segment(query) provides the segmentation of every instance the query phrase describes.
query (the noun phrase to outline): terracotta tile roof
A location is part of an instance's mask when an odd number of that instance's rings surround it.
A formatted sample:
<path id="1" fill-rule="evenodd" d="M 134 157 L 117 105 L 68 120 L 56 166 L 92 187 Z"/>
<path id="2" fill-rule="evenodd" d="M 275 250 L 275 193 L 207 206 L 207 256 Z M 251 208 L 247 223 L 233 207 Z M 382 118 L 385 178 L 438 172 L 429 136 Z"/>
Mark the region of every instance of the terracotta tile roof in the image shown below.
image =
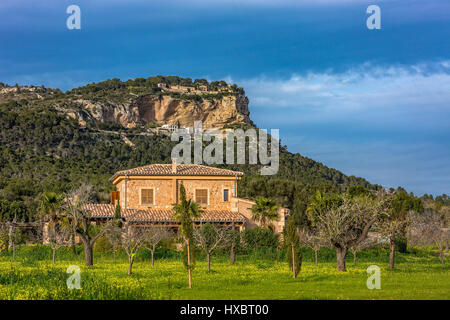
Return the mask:
<path id="1" fill-rule="evenodd" d="M 173 217 L 175 212 L 170 209 L 147 209 L 143 210 L 135 209 L 122 209 L 121 216 L 126 220 L 130 219 L 133 222 L 167 222 L 178 223 Z M 245 218 L 241 214 L 227 210 L 204 210 L 204 211 L 199 219 L 194 219 L 194 222 L 244 222 Z M 113 204 L 88 204 L 87 207 L 91 212 L 93 218 L 111 218 L 114 216 L 115 208 Z"/>
<path id="2" fill-rule="evenodd" d="M 195 164 L 178 164 L 176 173 L 172 173 L 172 164 L 152 164 L 144 166 L 135 168 L 127 170 L 118 171 L 111 179 L 112 180 L 118 176 L 127 174 L 128 175 L 182 175 L 205 176 L 243 176 L 243 172 L 235 171 L 207 166 Z"/>
<path id="3" fill-rule="evenodd" d="M 97 218 L 107 218 L 114 217 L 115 209 L 114 205 L 110 204 L 88 204 L 87 203 L 86 208 L 91 211 L 91 216 Z"/>

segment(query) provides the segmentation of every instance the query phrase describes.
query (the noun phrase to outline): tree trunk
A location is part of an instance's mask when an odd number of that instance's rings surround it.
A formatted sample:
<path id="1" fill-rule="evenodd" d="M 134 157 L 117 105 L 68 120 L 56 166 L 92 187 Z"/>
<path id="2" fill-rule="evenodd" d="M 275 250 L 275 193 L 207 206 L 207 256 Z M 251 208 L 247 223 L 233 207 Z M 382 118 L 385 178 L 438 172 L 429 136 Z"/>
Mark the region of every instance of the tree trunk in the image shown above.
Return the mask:
<path id="1" fill-rule="evenodd" d="M 151 253 L 151 262 L 153 268 L 154 266 L 154 250 L 152 250 Z"/>
<path id="2" fill-rule="evenodd" d="M 53 253 L 52 258 L 52 263 L 54 266 L 55 263 L 56 249 L 52 249 Z"/>
<path id="3" fill-rule="evenodd" d="M 14 224 L 9 227 L 8 235 L 9 237 L 9 248 L 12 248 L 12 254 L 13 252 L 12 259 L 15 260 L 15 239 L 14 239 L 16 235 L 15 232 L 16 232 L 15 227 L 15 225 Z"/>
<path id="4" fill-rule="evenodd" d="M 187 257 L 188 273 L 188 283 L 190 289 L 192 287 L 191 278 L 191 274 L 190 257 L 190 245 L 188 240 L 187 247 Z"/>
<path id="5" fill-rule="evenodd" d="M 394 269 L 395 255 L 395 239 L 390 239 L 390 247 L 389 264 L 389 269 Z"/>
<path id="6" fill-rule="evenodd" d="M 354 251 L 353 254 L 353 265 L 356 266 L 357 264 L 357 251 Z"/>
<path id="7" fill-rule="evenodd" d="M 71 238 L 71 244 L 72 252 L 74 256 L 78 253 L 76 251 L 75 240 L 75 235 L 76 234 L 72 233 Z"/>
<path id="8" fill-rule="evenodd" d="M 234 240 L 231 245 L 230 254 L 230 264 L 234 264 L 235 262 L 235 245 Z"/>
<path id="9" fill-rule="evenodd" d="M 210 271 L 210 254 L 208 251 L 207 256 L 207 270 Z"/>
<path id="10" fill-rule="evenodd" d="M 349 249 L 345 248 L 338 247 L 336 248 L 337 258 L 337 270 L 343 272 L 347 271 L 346 270 L 346 267 L 345 262 L 347 251 Z"/>
<path id="11" fill-rule="evenodd" d="M 293 278 L 297 277 L 296 276 L 295 263 L 295 251 L 294 246 L 295 245 L 291 244 L 291 250 L 292 260 L 292 264 Z"/>
<path id="12" fill-rule="evenodd" d="M 443 268 L 444 266 L 444 254 L 442 246 L 440 249 L 439 256 L 442 266 Z"/>
<path id="13" fill-rule="evenodd" d="M 92 266 L 93 264 L 93 247 L 90 243 L 86 242 L 84 242 L 84 247 L 85 261 L 85 265 L 88 266 Z"/>
<path id="14" fill-rule="evenodd" d="M 318 267 L 318 250 L 314 250 L 315 256 L 315 266 Z"/>
<path id="15" fill-rule="evenodd" d="M 130 254 L 129 259 L 129 264 L 128 271 L 128 275 L 131 275 L 132 273 L 132 267 L 134 260 L 132 256 Z"/>

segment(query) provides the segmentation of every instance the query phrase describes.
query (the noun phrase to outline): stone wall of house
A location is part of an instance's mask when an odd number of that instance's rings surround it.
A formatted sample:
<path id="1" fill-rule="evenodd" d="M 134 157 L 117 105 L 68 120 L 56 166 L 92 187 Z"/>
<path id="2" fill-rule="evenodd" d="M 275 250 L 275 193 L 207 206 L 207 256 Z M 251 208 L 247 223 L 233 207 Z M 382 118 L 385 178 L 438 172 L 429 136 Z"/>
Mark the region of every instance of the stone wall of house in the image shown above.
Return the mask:
<path id="1" fill-rule="evenodd" d="M 127 177 L 127 208 L 140 209 L 146 209 L 150 207 L 156 209 L 172 209 L 173 205 L 179 197 L 179 187 L 182 182 L 186 190 L 187 198 L 195 200 L 195 189 L 208 189 L 208 205 L 204 206 L 205 209 L 213 209 L 230 210 L 234 184 L 234 179 L 196 179 L 189 179 L 178 177 L 153 178 L 145 177 Z M 141 189 L 154 189 L 154 205 L 141 205 Z M 117 185 L 117 189 L 120 193 L 119 199 L 121 208 L 125 208 L 125 183 L 122 179 Z M 228 201 L 224 202 L 224 189 L 228 189 Z"/>
<path id="2" fill-rule="evenodd" d="M 205 209 L 210 209 L 231 210 L 231 200 L 233 192 L 234 184 L 234 180 L 186 180 L 180 179 L 178 183 L 180 184 L 182 182 L 186 190 L 187 198 L 196 199 L 195 194 L 196 189 L 208 189 L 208 205 L 204 206 Z M 228 200 L 226 203 L 224 200 L 224 189 L 228 189 Z"/>
<path id="3" fill-rule="evenodd" d="M 172 198 L 173 184 L 172 179 L 151 179 L 127 178 L 127 190 L 126 207 L 130 209 L 146 209 L 150 207 L 156 209 L 171 209 L 173 202 Z M 141 205 L 141 189 L 154 189 L 154 205 Z M 120 206 L 125 209 L 125 180 L 121 180 L 117 185 L 117 189 L 120 193 Z"/>

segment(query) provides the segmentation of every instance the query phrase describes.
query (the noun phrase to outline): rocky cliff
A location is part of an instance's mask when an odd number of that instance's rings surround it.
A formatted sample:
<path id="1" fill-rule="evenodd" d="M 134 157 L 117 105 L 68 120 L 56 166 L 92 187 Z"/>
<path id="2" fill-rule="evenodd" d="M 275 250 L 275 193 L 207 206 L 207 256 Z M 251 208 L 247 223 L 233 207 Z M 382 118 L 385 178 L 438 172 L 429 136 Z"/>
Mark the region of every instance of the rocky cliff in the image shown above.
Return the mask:
<path id="1" fill-rule="evenodd" d="M 65 114 L 69 117 L 77 120 L 82 127 L 86 126 L 90 123 L 120 124 L 123 128 L 131 128 L 148 125 L 176 124 L 186 127 L 193 127 L 194 121 L 203 121 L 203 128 L 220 128 L 235 123 L 252 123 L 249 116 L 248 100 L 243 89 L 223 82 L 208 83 L 204 79 L 201 86 L 190 80 L 176 77 L 167 78 L 159 76 L 148 78 L 143 82 L 139 79 L 123 82 L 118 79 L 109 80 L 99 83 L 90 84 L 64 93 L 57 89 L 29 86 L 8 86 L 0 83 L 0 103 L 12 100 L 19 101 L 25 99 L 35 105 L 45 105 L 53 107 L 57 112 Z M 175 86 L 178 89 L 170 89 L 170 84 L 168 80 L 189 83 L 190 87 Z M 161 81 L 166 81 L 165 89 L 161 89 Z M 179 87 L 186 88 L 185 92 L 179 92 Z M 199 87 L 203 88 L 201 92 L 195 89 Z"/>
<path id="2" fill-rule="evenodd" d="M 169 95 L 162 95 L 150 94 L 131 98 L 126 101 L 120 102 L 116 102 L 105 100 L 95 101 L 84 99 L 77 99 L 73 101 L 79 105 L 79 109 L 75 108 L 68 112 L 69 116 L 78 120 L 81 124 L 85 124 L 88 120 L 94 120 L 98 122 L 112 122 L 119 123 L 124 127 L 131 128 L 148 123 L 161 124 L 176 124 L 186 127 L 193 127 L 194 121 L 203 121 L 203 128 L 222 128 L 226 125 L 238 122 L 251 123 L 249 116 L 248 103 L 248 98 L 243 94 L 229 95 L 208 99 L 193 100 L 180 98 L 175 98 Z"/>

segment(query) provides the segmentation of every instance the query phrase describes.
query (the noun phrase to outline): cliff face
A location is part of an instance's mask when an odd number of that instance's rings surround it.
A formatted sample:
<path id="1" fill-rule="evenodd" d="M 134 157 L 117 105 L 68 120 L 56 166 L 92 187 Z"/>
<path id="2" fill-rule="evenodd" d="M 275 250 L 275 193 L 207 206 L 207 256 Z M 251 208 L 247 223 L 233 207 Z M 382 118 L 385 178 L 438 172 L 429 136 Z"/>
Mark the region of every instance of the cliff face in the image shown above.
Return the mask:
<path id="1" fill-rule="evenodd" d="M 199 94 L 181 90 L 185 87 L 180 86 L 166 87 L 161 91 L 145 87 L 138 88 L 131 86 L 125 86 L 124 82 L 119 82 L 122 87 L 116 88 L 105 85 L 99 89 L 92 89 L 90 85 L 74 91 L 63 93 L 57 89 L 49 89 L 42 87 L 15 87 L 6 86 L 0 83 L 0 103 L 12 100 L 18 101 L 25 99 L 35 105 L 45 105 L 53 107 L 56 111 L 76 120 L 84 127 L 91 123 L 117 123 L 126 128 L 132 128 L 150 123 L 158 125 L 169 124 L 176 124 L 186 127 L 193 127 L 194 121 L 203 121 L 203 128 L 215 128 L 219 129 L 234 123 L 251 123 L 248 106 L 249 101 L 243 90 L 233 90 L 231 86 L 226 86 L 223 92 L 219 90 L 213 91 L 207 89 Z"/>
<path id="2" fill-rule="evenodd" d="M 225 125 L 240 122 L 251 123 L 248 107 L 248 98 L 243 94 L 237 94 L 224 96 L 216 99 L 203 99 L 199 101 L 175 98 L 168 95 L 147 95 L 136 97 L 127 101 L 118 103 L 103 101 L 94 102 L 90 100 L 82 99 L 75 100 L 85 112 L 82 112 L 73 110 L 67 115 L 78 120 L 83 126 L 88 120 L 94 120 L 98 122 L 114 122 L 119 123 L 125 127 L 130 128 L 148 123 L 163 124 L 178 124 L 185 127 L 193 127 L 194 121 L 203 121 L 203 128 L 223 128 Z"/>

